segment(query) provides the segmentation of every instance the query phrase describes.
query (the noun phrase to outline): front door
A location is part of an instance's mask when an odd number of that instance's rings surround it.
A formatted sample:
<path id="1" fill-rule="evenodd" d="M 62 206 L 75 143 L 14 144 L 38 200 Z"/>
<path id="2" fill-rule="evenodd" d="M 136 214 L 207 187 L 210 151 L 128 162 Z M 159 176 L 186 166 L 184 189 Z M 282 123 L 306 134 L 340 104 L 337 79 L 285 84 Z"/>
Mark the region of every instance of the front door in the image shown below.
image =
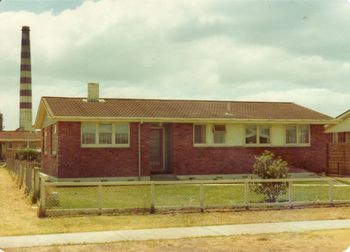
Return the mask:
<path id="1" fill-rule="evenodd" d="M 163 154 L 164 156 L 163 149 L 163 128 L 151 128 L 150 137 L 150 159 L 151 173 L 162 173 L 164 170 L 164 161 Z"/>

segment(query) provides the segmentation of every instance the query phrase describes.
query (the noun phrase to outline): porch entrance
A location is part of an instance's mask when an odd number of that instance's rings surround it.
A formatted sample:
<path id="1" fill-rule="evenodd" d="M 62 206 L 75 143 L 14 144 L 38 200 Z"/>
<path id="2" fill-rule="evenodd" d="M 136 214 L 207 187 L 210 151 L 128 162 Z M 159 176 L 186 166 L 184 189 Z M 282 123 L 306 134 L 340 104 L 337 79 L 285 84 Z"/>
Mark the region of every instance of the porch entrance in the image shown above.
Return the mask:
<path id="1" fill-rule="evenodd" d="M 170 124 L 158 124 L 156 125 L 152 125 L 150 131 L 150 154 L 149 158 L 150 164 L 151 174 L 167 174 L 171 173 L 170 160 L 171 143 L 170 138 Z"/>

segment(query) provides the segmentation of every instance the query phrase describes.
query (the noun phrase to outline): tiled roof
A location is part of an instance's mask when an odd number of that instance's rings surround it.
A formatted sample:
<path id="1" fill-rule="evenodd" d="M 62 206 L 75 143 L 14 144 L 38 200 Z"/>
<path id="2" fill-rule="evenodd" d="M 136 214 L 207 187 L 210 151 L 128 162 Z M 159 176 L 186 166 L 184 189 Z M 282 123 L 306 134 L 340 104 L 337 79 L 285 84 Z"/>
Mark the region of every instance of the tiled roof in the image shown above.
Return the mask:
<path id="1" fill-rule="evenodd" d="M 50 116 L 57 117 L 92 117 L 115 118 L 185 118 L 242 119 L 272 119 L 281 120 L 285 119 L 308 120 L 331 120 L 332 118 L 328 116 L 296 104 L 285 102 L 251 102 L 229 101 L 184 100 L 168 100 L 146 99 L 105 99 L 99 102 L 88 102 L 83 98 L 43 97 L 43 101 L 47 109 Z"/>
<path id="2" fill-rule="evenodd" d="M 41 141 L 41 136 L 40 132 L 36 132 L 20 131 L 0 131 L 0 141 Z"/>

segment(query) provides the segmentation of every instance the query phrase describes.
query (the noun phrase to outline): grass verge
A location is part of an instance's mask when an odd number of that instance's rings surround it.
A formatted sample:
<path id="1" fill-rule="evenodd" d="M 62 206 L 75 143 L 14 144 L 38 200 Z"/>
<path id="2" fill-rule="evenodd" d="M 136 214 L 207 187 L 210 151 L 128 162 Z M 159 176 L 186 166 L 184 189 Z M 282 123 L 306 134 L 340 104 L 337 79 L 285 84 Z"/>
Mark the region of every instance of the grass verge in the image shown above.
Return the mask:
<path id="1" fill-rule="evenodd" d="M 350 207 L 322 208 L 316 208 L 285 210 L 255 211 L 200 213 L 184 213 L 144 215 L 101 216 L 66 217 L 48 218 L 41 219 L 37 218 L 37 210 L 35 206 L 30 205 L 23 192 L 19 190 L 14 181 L 10 176 L 6 169 L 0 168 L 0 223 L 1 227 L 0 232 L 0 236 L 58 233 L 111 230 L 132 229 L 139 229 L 165 227 L 179 227 L 228 224 L 235 224 L 252 223 L 309 220 L 336 219 L 348 219 L 350 216 Z"/>

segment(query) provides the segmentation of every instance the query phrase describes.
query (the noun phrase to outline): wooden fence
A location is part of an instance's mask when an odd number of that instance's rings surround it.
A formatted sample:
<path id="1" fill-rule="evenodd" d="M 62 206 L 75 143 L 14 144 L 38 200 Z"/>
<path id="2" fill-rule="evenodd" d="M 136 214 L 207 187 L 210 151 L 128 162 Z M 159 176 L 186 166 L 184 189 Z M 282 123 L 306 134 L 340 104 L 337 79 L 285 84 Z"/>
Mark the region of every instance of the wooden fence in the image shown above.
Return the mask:
<path id="1" fill-rule="evenodd" d="M 334 175 L 346 176 L 350 175 L 350 144 L 342 143 L 336 143 L 332 144 L 328 144 L 328 165 L 327 174 Z"/>
<path id="2" fill-rule="evenodd" d="M 30 197 L 33 204 L 37 201 L 40 195 L 40 163 L 30 162 L 26 161 L 16 160 L 7 156 L 6 162 L 6 166 L 10 173 L 16 180 L 19 189 L 24 189 L 24 193 Z"/>
<path id="3" fill-rule="evenodd" d="M 341 183 L 329 178 L 287 179 L 257 179 L 194 181 L 153 181 L 123 182 L 51 182 L 42 177 L 40 204 L 39 212 L 41 216 L 92 213 L 98 214 L 109 213 L 125 213 L 167 211 L 190 211 L 202 211 L 207 210 L 241 208 L 245 209 L 259 207 L 288 207 L 312 205 L 350 203 L 350 185 Z M 276 199 L 272 201 L 266 197 L 270 192 L 271 188 L 279 188 L 280 185 L 284 185 Z"/>

